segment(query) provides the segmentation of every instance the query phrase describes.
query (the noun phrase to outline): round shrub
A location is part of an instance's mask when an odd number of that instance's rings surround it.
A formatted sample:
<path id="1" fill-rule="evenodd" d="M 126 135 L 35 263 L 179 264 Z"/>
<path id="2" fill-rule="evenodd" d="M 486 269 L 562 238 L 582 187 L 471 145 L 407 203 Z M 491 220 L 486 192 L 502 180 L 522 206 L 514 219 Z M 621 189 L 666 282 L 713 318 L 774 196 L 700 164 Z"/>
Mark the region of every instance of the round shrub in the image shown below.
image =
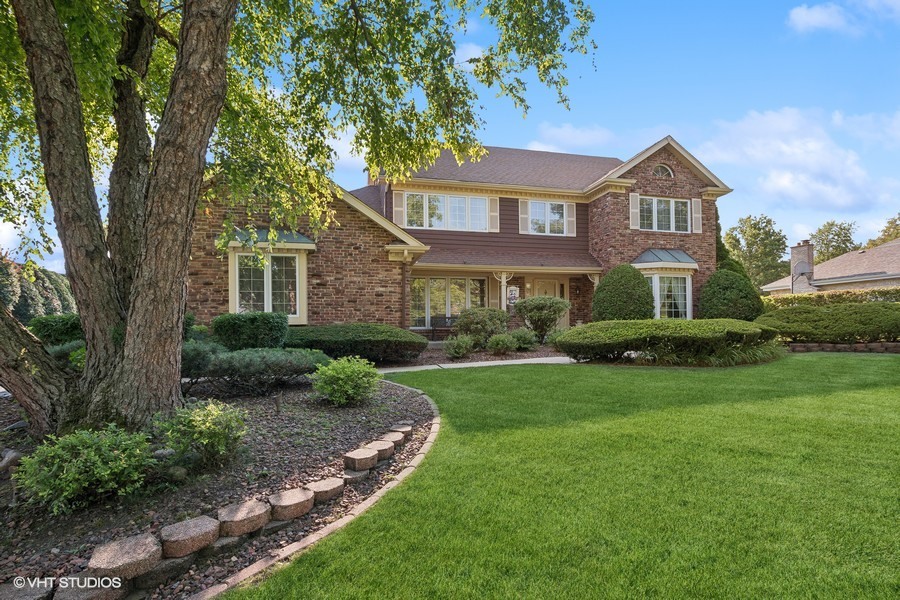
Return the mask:
<path id="1" fill-rule="evenodd" d="M 225 347 L 215 342 L 201 341 L 192 339 L 188 339 L 183 343 L 182 348 L 181 374 L 182 378 L 197 379 L 208 376 L 210 363 L 213 356 L 226 351 Z"/>
<path id="2" fill-rule="evenodd" d="M 244 313 L 230 313 L 221 315 L 213 319 L 212 324 L 213 333 L 217 340 L 230 350 L 238 350 L 250 348 L 279 348 L 283 346 L 288 329 L 288 316 L 281 313 L 251 312 Z"/>
<path id="3" fill-rule="evenodd" d="M 322 351 L 307 349 L 256 348 L 214 354 L 210 356 L 207 376 L 224 393 L 244 392 L 257 395 L 263 395 L 278 387 L 298 383 L 306 376 L 316 371 L 319 366 L 328 363 L 330 359 Z"/>
<path id="4" fill-rule="evenodd" d="M 536 335 L 532 330 L 525 328 L 518 328 L 509 332 L 510 334 L 516 342 L 516 351 L 532 351 L 538 346 L 538 340 Z"/>
<path id="5" fill-rule="evenodd" d="M 453 333 L 458 336 L 466 335 L 471 337 L 476 348 L 484 348 L 489 338 L 494 335 L 506 332 L 509 316 L 505 311 L 495 308 L 480 307 L 462 310 L 453 327 Z"/>
<path id="6" fill-rule="evenodd" d="M 701 290 L 699 305 L 700 317 L 704 319 L 730 318 L 748 321 L 752 321 L 761 315 L 764 311 L 762 300 L 759 294 L 749 279 L 730 270 L 719 270 L 713 273 Z"/>
<path id="7" fill-rule="evenodd" d="M 86 363 L 86 347 L 80 347 L 71 352 L 68 357 L 68 361 L 72 368 L 78 371 L 83 371 Z"/>
<path id="8" fill-rule="evenodd" d="M 564 299 L 550 296 L 532 296 L 518 301 L 515 305 L 516 313 L 523 317 L 527 326 L 535 332 L 540 342 L 543 342 L 549 332 L 554 329 L 562 316 L 572 305 Z"/>
<path id="9" fill-rule="evenodd" d="M 465 358 L 475 350 L 475 342 L 472 336 L 462 334 L 449 337 L 444 341 L 443 349 L 448 358 L 455 360 Z"/>
<path id="10" fill-rule="evenodd" d="M 165 445 L 175 451 L 177 459 L 196 467 L 207 467 L 221 465 L 234 456 L 247 432 L 245 421 L 247 414 L 242 410 L 214 400 L 210 400 L 179 409 L 168 419 L 158 421 L 158 427 L 163 435 Z"/>
<path id="11" fill-rule="evenodd" d="M 559 349 L 576 360 L 618 361 L 627 358 L 648 358 L 659 364 L 711 364 L 718 355 L 732 353 L 733 349 L 748 350 L 774 340 L 776 330 L 758 324 L 732 319 L 711 319 L 698 321 L 680 320 L 602 321 L 571 328 L 557 339 Z"/>
<path id="12" fill-rule="evenodd" d="M 324 396 L 325 400 L 332 405 L 339 406 L 362 403 L 372 397 L 378 389 L 378 385 L 382 377 L 370 361 L 357 357 L 344 357 L 333 361 L 329 364 L 320 366 L 312 378 L 314 389 Z"/>
<path id="13" fill-rule="evenodd" d="M 775 329 L 784 340 L 793 342 L 830 343 L 844 344 L 848 343 L 891 342 L 900 340 L 900 303 L 886 302 L 871 302 L 864 304 L 832 304 L 821 306 L 793 306 L 775 310 L 762 315 L 755 322 Z"/>
<path id="14" fill-rule="evenodd" d="M 651 287 L 639 270 L 629 264 L 623 264 L 612 269 L 601 279 L 594 293 L 592 308 L 593 321 L 616 320 L 632 320 L 653 319 L 655 312 L 653 294 Z"/>
<path id="15" fill-rule="evenodd" d="M 486 346 L 487 350 L 496 355 L 504 355 L 516 351 L 518 345 L 516 339 L 511 335 L 507 333 L 502 334 L 497 334 L 489 338 Z"/>
<path id="16" fill-rule="evenodd" d="M 52 314 L 33 318 L 28 325 L 28 329 L 47 346 L 53 346 L 85 339 L 78 314 Z"/>
<path id="17" fill-rule="evenodd" d="M 349 356 L 359 356 L 377 364 L 409 361 L 415 359 L 428 346 L 428 341 L 425 337 L 404 329 L 383 324 L 356 323 L 352 324 L 294 327 L 289 330 L 285 343 L 286 347 L 309 348 L 317 349 L 334 358 Z"/>
<path id="18" fill-rule="evenodd" d="M 51 515 L 66 513 L 111 495 L 123 496 L 132 493 L 142 486 L 147 473 L 155 464 L 146 434 L 130 433 L 110 424 L 106 429 L 98 431 L 81 430 L 59 437 L 51 435 L 29 456 L 23 457 L 14 475 L 17 485 L 31 501 L 47 505 Z"/>

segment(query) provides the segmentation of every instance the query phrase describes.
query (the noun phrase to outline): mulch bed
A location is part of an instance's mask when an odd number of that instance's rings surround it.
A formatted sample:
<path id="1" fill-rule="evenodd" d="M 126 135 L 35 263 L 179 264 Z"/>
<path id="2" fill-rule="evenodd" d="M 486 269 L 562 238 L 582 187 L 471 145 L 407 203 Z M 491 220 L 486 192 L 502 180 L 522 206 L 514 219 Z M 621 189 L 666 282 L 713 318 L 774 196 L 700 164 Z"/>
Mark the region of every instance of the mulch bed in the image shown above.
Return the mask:
<path id="1" fill-rule="evenodd" d="M 64 516 L 52 517 L 40 508 L 21 503 L 13 508 L 7 506 L 12 494 L 9 481 L 0 482 L 0 506 L 4 507 L 0 537 L 0 584 L 19 576 L 33 577 L 72 575 L 84 570 L 95 546 L 111 540 L 147 532 L 156 532 L 163 526 L 204 514 L 215 517 L 217 509 L 229 504 L 257 498 L 323 478 L 343 475 L 342 454 L 382 435 L 394 424 L 403 420 L 414 421 L 414 437 L 395 456 L 361 483 L 346 486 L 342 498 L 317 507 L 279 532 L 252 537 L 240 548 L 214 557 L 199 559 L 187 574 L 151 592 L 151 598 L 184 598 L 216 583 L 268 554 L 338 519 L 397 474 L 412 459 L 428 435 L 433 415 L 429 403 L 416 393 L 383 382 L 378 396 L 364 406 L 336 408 L 320 404 L 309 387 L 286 389 L 281 392 L 281 413 L 277 415 L 274 397 L 228 399 L 229 403 L 248 411 L 245 451 L 227 466 L 215 473 L 193 476 L 177 487 L 151 489 L 120 501 L 113 500 Z M 13 447 L 26 454 L 34 447 L 22 430 L 0 433 L 0 447 Z M 8 398 L 0 398 L 0 429 L 22 418 L 17 405 Z"/>
<path id="2" fill-rule="evenodd" d="M 416 360 L 405 363 L 401 366 L 414 365 L 430 365 L 452 363 L 460 363 L 538 358 L 553 357 L 565 357 L 564 353 L 559 352 L 549 346 L 540 346 L 529 352 L 515 352 L 503 355 L 495 355 L 486 351 L 475 352 L 463 359 L 451 360 L 447 356 L 442 348 L 427 348 Z"/>

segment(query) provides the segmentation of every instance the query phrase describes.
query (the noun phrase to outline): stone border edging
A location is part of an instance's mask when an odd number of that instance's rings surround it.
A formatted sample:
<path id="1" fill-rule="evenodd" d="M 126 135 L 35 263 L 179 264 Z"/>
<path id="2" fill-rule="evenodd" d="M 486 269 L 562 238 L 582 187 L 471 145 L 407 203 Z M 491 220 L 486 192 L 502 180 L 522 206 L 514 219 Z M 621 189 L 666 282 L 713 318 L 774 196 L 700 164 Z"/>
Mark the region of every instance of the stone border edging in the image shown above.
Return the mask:
<path id="1" fill-rule="evenodd" d="M 900 353 L 900 342 L 871 342 L 869 343 L 835 344 L 831 343 L 789 343 L 789 349 L 792 352 L 843 352 Z"/>
<path id="2" fill-rule="evenodd" d="M 271 556 L 260 560 L 229 576 L 224 582 L 210 587 L 190 596 L 188 600 L 207 600 L 215 597 L 260 574 L 282 562 L 293 558 L 334 532 L 339 530 L 372 507 L 391 489 L 397 486 L 407 477 L 414 472 L 432 447 L 440 430 L 441 418 L 436 404 L 429 396 L 419 389 L 385 380 L 383 382 L 417 393 L 427 401 L 431 407 L 434 415 L 430 433 L 416 455 L 404 469 L 399 472 L 396 476 L 351 510 L 348 514 L 299 540 L 273 552 Z"/>

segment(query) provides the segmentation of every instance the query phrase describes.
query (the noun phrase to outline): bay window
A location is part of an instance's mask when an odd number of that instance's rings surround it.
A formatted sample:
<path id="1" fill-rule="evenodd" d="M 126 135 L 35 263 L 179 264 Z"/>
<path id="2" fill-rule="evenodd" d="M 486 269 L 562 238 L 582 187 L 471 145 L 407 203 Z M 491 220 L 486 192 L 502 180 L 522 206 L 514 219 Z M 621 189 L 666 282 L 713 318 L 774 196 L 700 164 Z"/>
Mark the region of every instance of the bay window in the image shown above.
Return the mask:
<path id="1" fill-rule="evenodd" d="M 487 280 L 480 278 L 450 277 L 415 277 L 410 280 L 410 323 L 412 327 L 430 327 L 440 319 L 458 316 L 465 308 L 484 307 L 487 303 Z"/>

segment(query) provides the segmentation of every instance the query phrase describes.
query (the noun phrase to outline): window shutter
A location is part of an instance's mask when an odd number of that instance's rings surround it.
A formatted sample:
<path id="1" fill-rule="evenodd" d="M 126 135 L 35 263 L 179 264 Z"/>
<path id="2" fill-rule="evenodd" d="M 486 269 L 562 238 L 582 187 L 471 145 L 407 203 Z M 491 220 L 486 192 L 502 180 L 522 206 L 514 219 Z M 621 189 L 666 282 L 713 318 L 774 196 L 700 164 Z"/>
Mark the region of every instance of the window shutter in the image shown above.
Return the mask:
<path id="1" fill-rule="evenodd" d="M 393 222 L 400 227 L 406 227 L 404 193 L 399 191 L 393 191 Z"/>
<path id="2" fill-rule="evenodd" d="M 499 204 L 499 197 L 490 197 L 488 200 L 488 232 L 500 232 Z"/>
<path id="3" fill-rule="evenodd" d="M 697 198 L 691 200 L 692 208 L 691 206 L 692 222 L 692 231 L 695 233 L 702 233 L 702 203 L 701 199 L 695 199 Z"/>
<path id="4" fill-rule="evenodd" d="M 566 227 L 566 236 L 572 237 L 576 236 L 576 203 L 565 203 Z"/>
<path id="5" fill-rule="evenodd" d="M 529 204 L 528 200 L 519 199 L 519 234 L 526 234 L 530 232 L 529 221 Z"/>
<path id="6" fill-rule="evenodd" d="M 629 193 L 630 211 L 630 229 L 640 229 L 640 197 L 638 193 Z"/>

